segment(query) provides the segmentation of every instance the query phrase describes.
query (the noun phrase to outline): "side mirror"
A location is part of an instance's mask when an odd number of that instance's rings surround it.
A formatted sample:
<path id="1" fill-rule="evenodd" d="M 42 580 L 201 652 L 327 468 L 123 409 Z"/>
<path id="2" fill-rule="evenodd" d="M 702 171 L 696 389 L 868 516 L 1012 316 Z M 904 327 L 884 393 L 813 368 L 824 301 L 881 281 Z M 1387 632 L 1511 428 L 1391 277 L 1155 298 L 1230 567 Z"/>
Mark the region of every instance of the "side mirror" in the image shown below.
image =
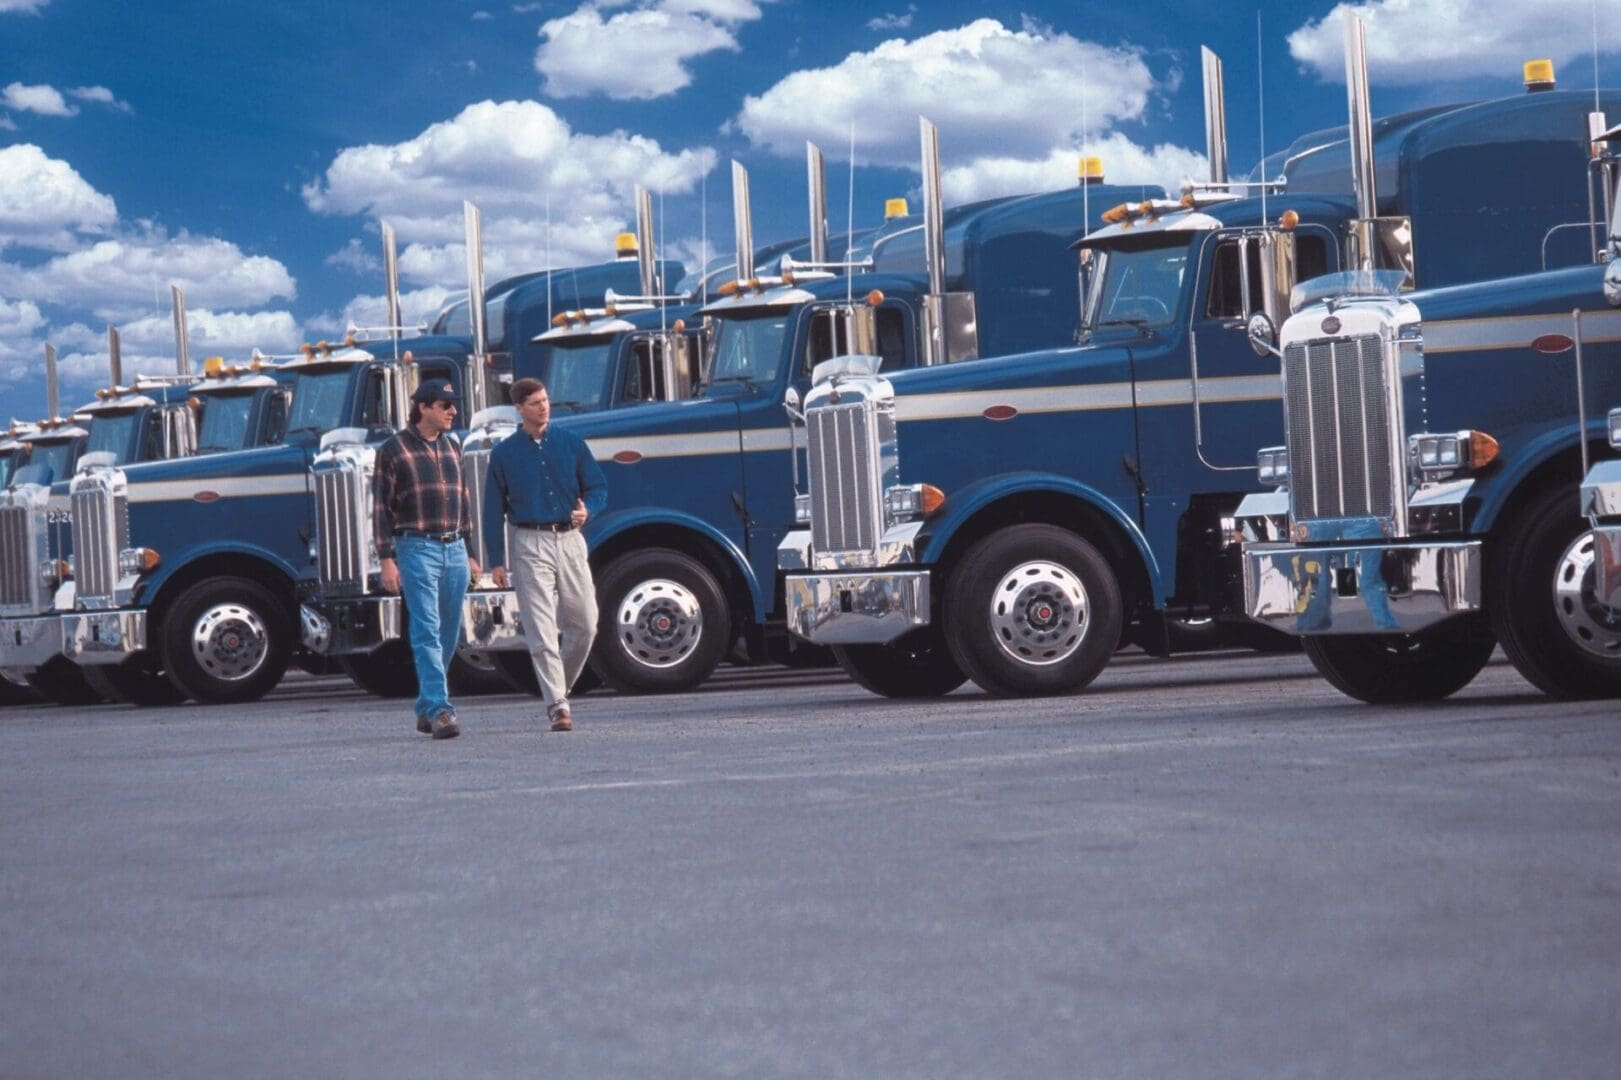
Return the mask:
<path id="1" fill-rule="evenodd" d="M 1277 331 L 1270 317 L 1265 312 L 1257 312 L 1251 315 L 1246 325 L 1246 334 L 1249 342 L 1256 355 L 1261 357 L 1270 356 L 1281 360 L 1281 353 L 1277 346 Z"/>
<path id="2" fill-rule="evenodd" d="M 784 408 L 791 419 L 803 422 L 804 416 L 801 406 L 802 399 L 796 387 L 788 386 L 784 398 Z"/>

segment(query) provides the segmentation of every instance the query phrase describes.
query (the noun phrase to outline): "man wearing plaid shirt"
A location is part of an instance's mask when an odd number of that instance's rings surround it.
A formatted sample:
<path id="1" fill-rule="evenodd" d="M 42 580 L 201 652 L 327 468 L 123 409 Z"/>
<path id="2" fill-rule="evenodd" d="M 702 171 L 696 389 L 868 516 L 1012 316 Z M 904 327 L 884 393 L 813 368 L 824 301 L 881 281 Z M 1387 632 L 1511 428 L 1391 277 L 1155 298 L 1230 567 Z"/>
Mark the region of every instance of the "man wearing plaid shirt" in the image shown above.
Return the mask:
<path id="1" fill-rule="evenodd" d="M 456 395 L 448 380 L 425 381 L 413 394 L 409 425 L 378 448 L 374 476 L 374 513 L 376 545 L 381 562 L 381 583 L 386 592 L 403 594 L 410 625 L 410 639 L 419 687 L 415 708 L 418 731 L 439 739 L 453 738 L 460 734 L 454 708 L 449 699 L 445 673 L 459 643 L 463 599 L 478 567 L 467 545 L 471 542 L 469 503 L 462 478 L 460 448 L 450 431 L 456 416 Z"/>

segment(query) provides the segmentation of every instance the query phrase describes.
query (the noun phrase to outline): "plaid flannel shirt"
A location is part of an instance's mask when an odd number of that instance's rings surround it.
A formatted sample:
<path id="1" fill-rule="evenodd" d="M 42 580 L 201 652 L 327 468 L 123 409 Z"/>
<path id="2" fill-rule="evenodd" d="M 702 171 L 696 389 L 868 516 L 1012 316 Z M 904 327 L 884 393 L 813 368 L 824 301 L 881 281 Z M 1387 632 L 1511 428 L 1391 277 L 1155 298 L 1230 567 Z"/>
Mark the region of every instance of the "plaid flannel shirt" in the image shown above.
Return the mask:
<path id="1" fill-rule="evenodd" d="M 446 432 L 430 442 L 408 427 L 385 442 L 377 451 L 373 481 L 375 537 L 379 558 L 394 558 L 395 532 L 406 530 L 435 534 L 458 532 L 471 543 L 470 509 L 463 482 L 459 443 Z"/>

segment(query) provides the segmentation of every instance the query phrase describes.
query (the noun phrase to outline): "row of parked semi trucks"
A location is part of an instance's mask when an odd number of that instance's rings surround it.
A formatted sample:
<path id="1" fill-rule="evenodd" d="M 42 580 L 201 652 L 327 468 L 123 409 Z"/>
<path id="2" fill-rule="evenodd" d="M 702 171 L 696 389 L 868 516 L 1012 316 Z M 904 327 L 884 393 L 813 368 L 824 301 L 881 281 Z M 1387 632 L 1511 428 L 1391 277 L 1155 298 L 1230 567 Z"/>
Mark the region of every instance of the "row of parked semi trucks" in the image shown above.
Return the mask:
<path id="1" fill-rule="evenodd" d="M 379 588 L 368 497 L 373 447 L 397 425 L 420 378 L 449 378 L 469 405 L 463 456 L 475 505 L 489 448 L 517 427 L 500 384 L 522 374 L 547 380 L 559 422 L 585 437 L 610 481 L 609 509 L 586 529 L 603 615 L 591 676 L 621 691 L 673 691 L 697 686 L 729 652 L 788 660 L 831 654 L 860 685 L 887 696 L 943 695 L 969 679 L 995 694 L 1071 693 L 1085 687 L 1124 643 L 1162 654 L 1190 644 L 1300 642 L 1333 685 L 1364 701 L 1432 700 L 1467 684 L 1498 643 L 1531 682 L 1553 695 L 1614 694 L 1621 685 L 1621 416 L 1593 406 L 1621 402 L 1621 238 L 1611 93 L 1558 92 L 1528 64 L 1532 94 L 1371 119 L 1359 23 L 1347 21 L 1348 126 L 1304 135 L 1241 181 L 1228 177 L 1220 62 L 1204 53 L 1208 175 L 1174 198 L 1089 177 L 1072 190 L 943 208 L 935 131 L 922 123 L 923 212 L 830 238 L 820 153 L 808 148 L 808 236 L 757 249 L 751 235 L 746 172 L 733 163 L 736 263 L 692 276 L 654 256 L 648 198 L 638 192 L 637 259 L 525 276 L 484 289 L 476 209 L 468 208 L 469 297 L 424 335 L 400 328 L 391 232 L 384 230 L 391 318 L 376 340 L 186 374 L 182 307 L 177 307 L 178 374 L 105 390 L 86 408 L 19 434 L 0 511 L 0 669 L 59 701 L 102 695 L 142 703 L 249 700 L 269 690 L 290 664 L 338 664 L 374 693 L 411 693 L 406 609 Z M 461 685 L 533 685 L 514 597 L 484 578 L 468 593 Z"/>

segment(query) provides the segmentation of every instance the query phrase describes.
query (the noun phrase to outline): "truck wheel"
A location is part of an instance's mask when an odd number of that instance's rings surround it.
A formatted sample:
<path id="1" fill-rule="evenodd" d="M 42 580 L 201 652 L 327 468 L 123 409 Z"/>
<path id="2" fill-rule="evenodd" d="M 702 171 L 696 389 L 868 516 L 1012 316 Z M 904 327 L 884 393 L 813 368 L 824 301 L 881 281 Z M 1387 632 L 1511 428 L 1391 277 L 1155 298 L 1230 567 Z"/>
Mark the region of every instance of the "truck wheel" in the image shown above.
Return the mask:
<path id="1" fill-rule="evenodd" d="M 1520 519 L 1520 525 L 1489 555 L 1488 606 L 1493 626 L 1508 658 L 1525 678 L 1542 691 L 1561 700 L 1621 696 L 1621 613 L 1597 604 L 1594 592 L 1594 545 L 1592 533 L 1578 511 L 1577 494 L 1573 483 L 1538 500 Z"/>
<path id="2" fill-rule="evenodd" d="M 186 697 L 164 673 L 155 667 L 155 658 L 143 654 L 116 665 L 90 665 L 82 668 L 86 681 L 108 700 L 144 707 L 158 707 L 178 705 L 186 701 Z"/>
<path id="3" fill-rule="evenodd" d="M 190 586 L 169 605 L 159 632 L 162 664 L 172 682 L 186 695 L 203 704 L 236 703 L 258 700 L 278 684 L 289 663 L 294 639 L 294 625 L 283 605 L 263 586 L 244 578 L 227 576 L 207 579 Z"/>
<path id="4" fill-rule="evenodd" d="M 406 640 L 394 640 L 385 643 L 372 652 L 346 655 L 339 659 L 340 666 L 360 688 L 375 696 L 391 699 L 414 698 L 418 692 L 418 684 L 411 649 Z"/>
<path id="5" fill-rule="evenodd" d="M 832 647 L 833 656 L 849 677 L 869 692 L 890 698 L 905 699 L 940 697 L 950 693 L 966 682 L 967 677 L 953 659 L 938 628 L 931 625 L 912 631 L 893 642 L 879 645 L 845 645 Z"/>
<path id="6" fill-rule="evenodd" d="M 1404 635 L 1316 635 L 1304 637 L 1303 650 L 1320 674 L 1340 692 L 1369 704 L 1401 704 L 1439 701 L 1466 686 L 1488 662 L 1495 643 L 1484 618 L 1467 616 L 1448 620 L 1419 633 Z"/>
<path id="7" fill-rule="evenodd" d="M 28 673 L 25 677 L 30 687 L 48 701 L 60 705 L 77 706 L 103 703 L 107 699 L 88 683 L 81 668 L 63 656 L 56 656 L 40 667 Z"/>
<path id="8" fill-rule="evenodd" d="M 38 704 L 41 700 L 41 696 L 28 685 L 17 683 L 0 674 L 0 707 L 30 704 Z"/>
<path id="9" fill-rule="evenodd" d="M 495 663 L 493 653 L 480 650 L 458 649 L 447 670 L 447 686 L 452 696 L 474 696 L 509 693 L 514 689 L 504 673 Z"/>
<path id="10" fill-rule="evenodd" d="M 650 549 L 625 555 L 612 563 L 598 581 L 599 629 L 591 664 L 608 687 L 625 692 L 669 692 L 693 689 L 707 679 L 729 648 L 733 637 L 730 613 L 725 594 L 707 567 L 683 553 L 667 549 Z"/>
<path id="11" fill-rule="evenodd" d="M 946 584 L 943 607 L 945 638 L 954 659 L 966 675 L 989 693 L 1008 697 L 1072 693 L 1083 689 L 1101 672 L 1120 642 L 1123 611 L 1121 593 L 1112 569 L 1093 545 L 1069 531 L 1049 525 L 1020 525 L 995 532 L 971 547 Z"/>

